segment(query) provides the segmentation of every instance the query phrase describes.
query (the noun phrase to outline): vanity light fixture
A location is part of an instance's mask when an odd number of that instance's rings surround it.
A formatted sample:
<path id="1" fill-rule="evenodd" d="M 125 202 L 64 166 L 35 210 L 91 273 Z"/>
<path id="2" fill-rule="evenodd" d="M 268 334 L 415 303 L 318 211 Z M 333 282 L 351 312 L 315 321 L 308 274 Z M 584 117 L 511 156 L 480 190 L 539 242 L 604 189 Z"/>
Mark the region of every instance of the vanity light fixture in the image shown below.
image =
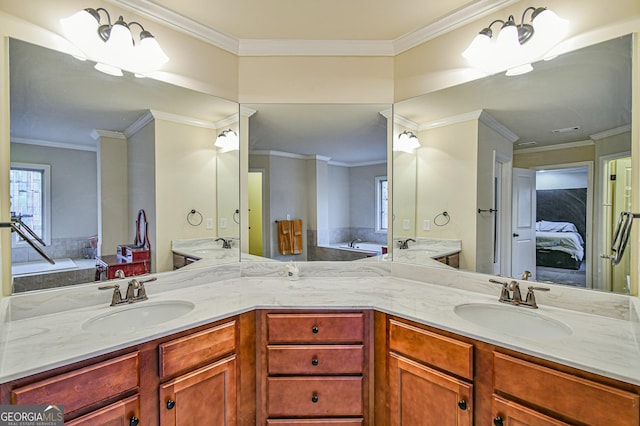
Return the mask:
<path id="1" fill-rule="evenodd" d="M 237 133 L 231 129 L 229 129 L 221 132 L 218 136 L 214 145 L 219 148 L 221 148 L 223 152 L 234 150 L 239 150 L 239 141 Z"/>
<path id="2" fill-rule="evenodd" d="M 107 10 L 103 8 L 86 8 L 69 17 L 60 20 L 65 36 L 86 56 L 78 59 L 89 59 L 96 62 L 95 68 L 103 72 L 113 75 L 121 76 L 123 69 L 133 72 L 139 75 L 144 75 L 156 70 L 170 60 L 151 33 L 145 29 L 140 23 L 134 21 L 126 23 L 121 15 L 113 24 Z M 133 27 L 139 28 L 138 37 L 134 39 L 132 32 Z M 100 11 L 106 16 L 106 23 L 102 23 Z"/>
<path id="3" fill-rule="evenodd" d="M 524 10 L 519 25 L 515 21 L 513 15 L 509 16 L 506 21 L 499 19 L 493 21 L 476 36 L 469 46 L 462 54 L 472 65 L 485 71 L 491 73 L 501 70 L 508 69 L 507 75 L 519 75 L 532 70 L 531 62 L 544 58 L 546 53 L 563 39 L 567 33 L 568 27 L 568 21 L 560 18 L 552 11 L 544 7 L 529 7 Z M 502 25 L 494 41 L 491 27 L 498 23 Z M 527 12 L 531 12 L 530 21 L 525 23 Z"/>
<path id="4" fill-rule="evenodd" d="M 398 136 L 396 143 L 394 146 L 393 150 L 398 151 L 402 151 L 410 153 L 421 146 L 418 138 L 412 131 L 406 130 L 401 133 Z"/>

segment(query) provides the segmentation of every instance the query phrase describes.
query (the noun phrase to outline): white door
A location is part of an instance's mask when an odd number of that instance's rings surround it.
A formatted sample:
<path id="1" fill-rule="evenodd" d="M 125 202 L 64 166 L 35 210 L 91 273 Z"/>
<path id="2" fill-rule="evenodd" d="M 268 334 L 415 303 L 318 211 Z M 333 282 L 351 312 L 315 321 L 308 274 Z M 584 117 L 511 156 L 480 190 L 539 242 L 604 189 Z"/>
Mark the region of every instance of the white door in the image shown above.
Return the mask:
<path id="1" fill-rule="evenodd" d="M 532 280 L 536 278 L 536 242 L 535 238 L 536 210 L 536 170 L 513 168 L 512 226 L 512 266 L 511 270 L 513 278 L 521 278 L 525 271 L 530 271 Z"/>

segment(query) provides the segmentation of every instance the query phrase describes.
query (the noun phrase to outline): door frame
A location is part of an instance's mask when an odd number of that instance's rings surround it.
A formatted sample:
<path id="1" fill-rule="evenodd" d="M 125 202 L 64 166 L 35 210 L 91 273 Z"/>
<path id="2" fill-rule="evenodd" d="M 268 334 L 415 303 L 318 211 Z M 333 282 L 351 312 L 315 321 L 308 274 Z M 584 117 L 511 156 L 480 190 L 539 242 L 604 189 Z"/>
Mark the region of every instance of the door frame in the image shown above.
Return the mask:
<path id="1" fill-rule="evenodd" d="M 535 171 L 545 170 L 569 169 L 574 168 L 587 167 L 587 189 L 586 212 L 586 220 L 585 257 L 587 261 L 586 270 L 586 288 L 593 288 L 593 275 L 596 262 L 596 258 L 593 235 L 595 229 L 593 219 L 594 178 L 594 161 L 580 161 L 582 162 L 562 163 L 531 167 Z"/>
<path id="2" fill-rule="evenodd" d="M 501 163 L 501 171 L 500 176 L 495 175 L 498 168 L 494 164 L 494 179 L 500 178 L 500 191 L 498 195 L 498 205 L 493 207 L 498 210 L 496 214 L 498 217 L 496 222 L 500 229 L 496 231 L 498 234 L 500 273 L 495 275 L 511 276 L 511 259 L 512 209 L 511 201 L 512 197 L 513 162 L 511 157 L 501 155 L 496 152 L 495 163 Z"/>

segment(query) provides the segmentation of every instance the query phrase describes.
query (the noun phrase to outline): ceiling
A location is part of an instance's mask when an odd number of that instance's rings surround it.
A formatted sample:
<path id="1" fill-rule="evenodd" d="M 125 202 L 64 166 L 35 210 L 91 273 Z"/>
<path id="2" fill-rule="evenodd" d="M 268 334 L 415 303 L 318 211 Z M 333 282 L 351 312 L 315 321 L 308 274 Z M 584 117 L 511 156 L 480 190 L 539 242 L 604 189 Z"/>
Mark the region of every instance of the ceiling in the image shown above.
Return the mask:
<path id="1" fill-rule="evenodd" d="M 148 78 L 137 78 L 128 73 L 121 77 L 115 77 L 96 71 L 93 67 L 94 63 L 80 61 L 69 55 L 11 38 L 9 44 L 10 66 L 10 108 L 12 140 L 41 141 L 94 147 L 96 142 L 91 135 L 94 129 L 104 130 L 122 133 L 150 110 L 154 110 L 212 124 L 238 113 L 238 104 L 222 99 Z"/>

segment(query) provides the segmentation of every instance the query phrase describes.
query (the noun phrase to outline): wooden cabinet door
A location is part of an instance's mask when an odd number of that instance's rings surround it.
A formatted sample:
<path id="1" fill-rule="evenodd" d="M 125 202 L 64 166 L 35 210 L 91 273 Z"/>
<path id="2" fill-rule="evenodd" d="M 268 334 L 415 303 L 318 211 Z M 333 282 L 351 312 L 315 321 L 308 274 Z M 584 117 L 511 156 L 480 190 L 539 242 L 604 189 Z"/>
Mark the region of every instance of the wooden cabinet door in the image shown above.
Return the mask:
<path id="1" fill-rule="evenodd" d="M 135 395 L 112 404 L 101 409 L 96 410 L 72 421 L 65 423 L 68 426 L 137 426 L 142 423 L 139 419 L 139 396 Z"/>
<path id="2" fill-rule="evenodd" d="M 473 421 L 473 386 L 470 384 L 413 361 L 391 353 L 389 359 L 389 378 L 390 422 L 391 426 L 457 426 L 462 425 L 471 426 Z"/>
<path id="3" fill-rule="evenodd" d="M 164 384 L 160 385 L 160 426 L 192 426 L 211 425 L 228 426 L 235 425 L 237 416 L 236 409 L 237 405 L 236 394 L 236 360 L 234 355 L 179 377 Z"/>
<path id="4" fill-rule="evenodd" d="M 493 426 L 569 426 L 569 424 L 554 419 L 536 411 L 494 395 L 492 412 L 493 422 Z"/>

